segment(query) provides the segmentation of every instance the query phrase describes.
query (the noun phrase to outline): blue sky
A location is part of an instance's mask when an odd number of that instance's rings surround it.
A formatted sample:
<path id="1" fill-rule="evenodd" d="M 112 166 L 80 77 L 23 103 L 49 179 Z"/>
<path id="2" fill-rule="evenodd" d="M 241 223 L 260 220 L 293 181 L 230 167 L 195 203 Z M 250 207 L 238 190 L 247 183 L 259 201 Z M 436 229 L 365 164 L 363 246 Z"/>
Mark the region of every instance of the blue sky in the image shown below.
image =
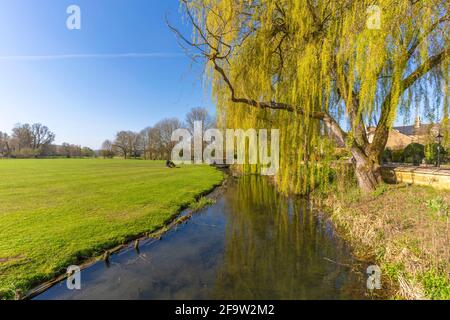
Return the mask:
<path id="1" fill-rule="evenodd" d="M 183 120 L 186 112 L 192 107 L 203 106 L 214 112 L 209 93 L 203 84 L 200 66 L 192 66 L 190 60 L 184 55 L 175 38 L 165 25 L 165 16 L 189 35 L 191 31 L 181 23 L 178 0 L 0 0 L 0 131 L 10 132 L 14 124 L 41 122 L 56 133 L 56 143 L 69 142 L 98 149 L 104 139 L 113 137 L 116 132 L 122 129 L 139 130 L 154 123 L 163 118 L 176 116 Z M 81 8 L 81 30 L 70 30 L 66 29 L 67 7 L 73 3 Z M 145 55 L 143 56 L 121 56 L 129 53 Z"/>

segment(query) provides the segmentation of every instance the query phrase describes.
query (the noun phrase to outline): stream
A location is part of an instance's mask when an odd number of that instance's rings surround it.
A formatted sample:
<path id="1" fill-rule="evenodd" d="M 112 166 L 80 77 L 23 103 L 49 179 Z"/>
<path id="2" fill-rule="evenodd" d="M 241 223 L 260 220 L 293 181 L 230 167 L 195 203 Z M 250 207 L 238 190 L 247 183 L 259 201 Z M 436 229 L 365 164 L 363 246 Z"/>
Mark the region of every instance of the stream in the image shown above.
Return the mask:
<path id="1" fill-rule="evenodd" d="M 230 178 L 225 189 L 214 204 L 199 211 L 186 223 L 178 226 L 166 233 L 160 241 L 153 239 L 143 240 L 137 252 L 132 245 L 111 256 L 109 263 L 100 261 L 81 271 L 81 290 L 68 290 L 65 279 L 33 299 L 334 299 L 366 299 L 366 277 L 364 271 L 366 266 L 354 259 L 347 244 L 337 236 L 331 224 L 310 209 L 308 200 L 280 195 L 264 177 L 246 176 L 240 178 Z"/>

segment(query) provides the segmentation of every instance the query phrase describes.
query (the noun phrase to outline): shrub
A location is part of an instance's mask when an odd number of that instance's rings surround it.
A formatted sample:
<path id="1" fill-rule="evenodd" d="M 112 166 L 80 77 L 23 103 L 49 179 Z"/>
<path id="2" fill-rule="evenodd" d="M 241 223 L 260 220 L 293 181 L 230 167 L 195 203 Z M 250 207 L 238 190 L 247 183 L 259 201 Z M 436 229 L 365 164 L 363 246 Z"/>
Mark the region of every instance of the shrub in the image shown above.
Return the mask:
<path id="1" fill-rule="evenodd" d="M 24 148 L 19 151 L 17 151 L 13 152 L 12 156 L 15 158 L 26 158 L 24 159 L 31 158 L 35 158 L 39 155 L 39 151 L 38 150 L 34 150 L 30 148 Z"/>
<path id="2" fill-rule="evenodd" d="M 357 186 L 358 185 L 355 173 L 353 168 L 351 164 L 345 163 L 339 163 L 341 164 L 336 164 L 331 169 L 329 173 L 329 181 L 331 186 L 337 194 L 344 194 L 352 189 L 358 189 Z"/>
<path id="3" fill-rule="evenodd" d="M 393 162 L 393 160 L 392 151 L 389 149 L 385 149 L 382 155 L 382 162 L 384 163 L 388 163 Z"/>
<path id="4" fill-rule="evenodd" d="M 438 152 L 438 147 L 439 147 L 437 143 L 430 143 L 432 144 L 427 144 L 425 147 L 425 158 L 427 163 L 429 164 L 433 164 L 437 162 Z"/>
<path id="5" fill-rule="evenodd" d="M 423 145 L 416 143 L 411 143 L 405 148 L 404 153 L 404 162 L 408 163 L 412 163 L 415 165 L 419 165 L 425 157 L 425 148 Z"/>
<path id="6" fill-rule="evenodd" d="M 402 150 L 394 150 L 392 151 L 391 152 L 392 162 L 399 163 L 404 162 L 404 151 Z"/>
<path id="7" fill-rule="evenodd" d="M 449 213 L 449 206 L 444 199 L 440 196 L 426 202 L 427 207 L 440 216 L 447 217 L 448 217 Z"/>

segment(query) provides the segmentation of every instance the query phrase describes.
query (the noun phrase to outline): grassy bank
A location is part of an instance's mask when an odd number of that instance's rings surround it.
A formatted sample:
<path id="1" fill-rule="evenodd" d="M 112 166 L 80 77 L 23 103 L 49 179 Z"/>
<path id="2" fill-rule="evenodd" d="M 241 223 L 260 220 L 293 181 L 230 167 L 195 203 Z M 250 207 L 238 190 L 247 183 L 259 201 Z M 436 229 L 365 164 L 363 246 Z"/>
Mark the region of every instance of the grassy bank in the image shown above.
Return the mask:
<path id="1" fill-rule="evenodd" d="M 210 166 L 187 166 L 177 169 L 167 169 L 163 162 L 158 161 L 83 159 L 55 159 L 51 160 L 0 160 L 0 295 L 4 298 L 12 297 L 16 289 L 26 290 L 36 284 L 47 280 L 64 271 L 68 265 L 78 263 L 106 249 L 122 243 L 131 237 L 161 228 L 165 224 L 182 208 L 192 203 L 198 195 L 210 189 L 223 179 L 223 174 Z"/>
<path id="2" fill-rule="evenodd" d="M 340 233 L 352 244 L 356 256 L 376 262 L 382 270 L 383 290 L 389 290 L 388 295 L 385 291 L 382 295 L 402 299 L 450 299 L 450 262 L 449 224 L 448 220 L 450 197 L 450 191 L 439 191 L 430 187 L 403 185 L 382 185 L 373 193 L 369 195 L 362 195 L 356 187 L 338 188 L 330 195 L 325 198 L 325 206 L 331 208 L 331 219 L 337 227 Z"/>

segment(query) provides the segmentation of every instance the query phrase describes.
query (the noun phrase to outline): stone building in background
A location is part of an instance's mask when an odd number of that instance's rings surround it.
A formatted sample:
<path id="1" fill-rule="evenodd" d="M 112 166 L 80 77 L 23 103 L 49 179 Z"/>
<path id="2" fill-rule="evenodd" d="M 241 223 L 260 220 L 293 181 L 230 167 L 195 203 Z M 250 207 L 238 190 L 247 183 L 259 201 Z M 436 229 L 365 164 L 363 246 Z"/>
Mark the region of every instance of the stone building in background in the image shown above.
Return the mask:
<path id="1" fill-rule="evenodd" d="M 440 132 L 444 136 L 444 130 L 442 124 L 425 124 L 421 123 L 420 117 L 417 117 L 415 121 L 414 125 L 393 127 L 393 128 L 390 132 L 387 143 L 386 148 L 392 150 L 402 150 L 407 146 L 412 143 L 418 143 L 424 145 L 426 145 L 437 142 L 436 138 Z M 368 131 L 369 142 L 372 142 L 374 134 L 375 128 L 371 126 Z M 448 125 L 446 130 L 449 130 Z"/>

